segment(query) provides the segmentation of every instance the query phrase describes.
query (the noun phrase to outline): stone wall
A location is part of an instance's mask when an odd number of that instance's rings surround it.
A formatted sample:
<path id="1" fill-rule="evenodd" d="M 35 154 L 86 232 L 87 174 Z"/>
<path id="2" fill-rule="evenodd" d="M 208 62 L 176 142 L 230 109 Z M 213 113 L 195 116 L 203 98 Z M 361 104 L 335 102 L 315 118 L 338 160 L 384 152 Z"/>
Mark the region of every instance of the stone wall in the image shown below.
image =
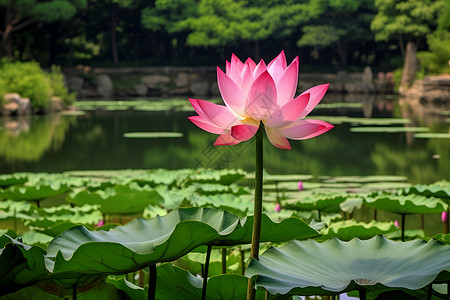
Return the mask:
<path id="1" fill-rule="evenodd" d="M 404 97 L 417 99 L 424 103 L 433 103 L 437 104 L 442 103 L 450 103 L 450 75 L 442 75 L 438 76 L 427 76 L 420 80 L 416 80 L 412 86 L 408 88 L 401 89 L 400 92 Z"/>
<path id="2" fill-rule="evenodd" d="M 216 67 L 145 67 L 123 68 L 93 68 L 81 66 L 76 68 L 62 70 L 66 77 L 67 83 L 71 90 L 77 91 L 79 98 L 151 97 L 151 96 L 166 97 L 181 95 L 195 97 L 215 97 L 220 95 L 217 84 L 216 75 Z M 343 72 L 322 74 L 314 73 L 299 73 L 299 92 L 318 84 L 330 83 L 330 92 L 347 93 L 393 93 L 392 73 L 380 73 L 374 76 L 370 67 L 366 67 L 363 73 L 351 73 Z"/>

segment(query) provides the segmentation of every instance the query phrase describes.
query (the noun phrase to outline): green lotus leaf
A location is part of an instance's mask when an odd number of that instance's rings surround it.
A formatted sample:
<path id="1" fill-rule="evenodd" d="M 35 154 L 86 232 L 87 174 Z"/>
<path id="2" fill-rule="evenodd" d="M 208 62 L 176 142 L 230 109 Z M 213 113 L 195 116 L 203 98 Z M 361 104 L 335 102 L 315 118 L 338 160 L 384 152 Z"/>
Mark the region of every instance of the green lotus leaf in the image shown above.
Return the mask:
<path id="1" fill-rule="evenodd" d="M 75 224 L 71 222 L 67 221 L 62 221 L 64 222 L 59 222 L 55 223 L 48 227 L 38 230 L 40 229 L 35 229 L 35 231 L 54 237 L 58 236 L 59 235 L 70 228 L 80 225 L 81 224 Z M 86 223 L 85 226 L 87 226 Z"/>
<path id="2" fill-rule="evenodd" d="M 7 200 L 5 201 L 0 201 L 0 219 L 4 219 L 12 217 L 21 218 L 27 218 L 37 212 L 37 207 L 26 201 L 19 201 Z"/>
<path id="3" fill-rule="evenodd" d="M 129 132 L 124 134 L 125 139 L 126 138 L 173 138 L 182 137 L 184 133 L 178 132 Z"/>
<path id="4" fill-rule="evenodd" d="M 331 212 L 336 212 L 340 211 L 339 205 L 347 199 L 348 195 L 341 193 L 326 194 L 320 193 L 316 193 L 303 197 L 299 197 L 302 199 L 295 203 L 291 203 L 285 206 L 289 209 L 308 210 L 323 210 Z"/>
<path id="5" fill-rule="evenodd" d="M 352 196 L 354 197 L 348 198 L 343 202 L 341 202 L 339 206 L 342 211 L 347 213 L 351 213 L 356 209 L 360 209 L 362 205 L 363 201 L 363 199 L 362 197 L 358 197 Z"/>
<path id="6" fill-rule="evenodd" d="M 203 183 L 201 184 L 193 184 L 192 187 L 195 188 L 196 192 L 203 195 L 229 194 L 240 195 L 246 194 L 250 194 L 249 189 L 235 184 L 226 185 L 211 183 Z"/>
<path id="7" fill-rule="evenodd" d="M 32 286 L 24 288 L 11 294 L 2 297 L 2 300 L 28 299 L 39 300 L 49 300 L 72 299 L 73 292 L 72 288 L 62 289 L 56 284 L 50 285 L 39 282 Z M 106 299 L 111 300 L 119 300 L 124 299 L 123 293 L 126 292 L 118 288 L 109 282 L 102 281 L 86 290 L 86 288 L 79 288 L 76 297 L 77 300 Z M 136 298 L 128 298 L 132 300 Z"/>
<path id="8" fill-rule="evenodd" d="M 335 237 L 339 239 L 344 241 L 348 241 L 356 237 L 360 239 L 368 239 L 373 237 L 377 235 L 380 235 L 400 230 L 392 222 L 382 222 L 372 221 L 368 223 L 360 222 L 353 220 L 346 220 L 344 221 L 330 223 L 332 224 L 329 227 L 325 228 L 321 231 L 321 236 L 316 240 L 326 240 Z"/>
<path id="9" fill-rule="evenodd" d="M 194 173 L 189 176 L 188 184 L 193 182 L 202 183 L 216 183 L 224 185 L 228 185 L 234 183 L 239 180 L 246 176 L 246 172 L 240 169 L 224 169 L 220 170 L 206 169 L 199 169 Z"/>
<path id="10" fill-rule="evenodd" d="M 150 205 L 144 209 L 143 214 L 142 213 L 143 218 L 148 219 L 156 217 L 159 215 L 159 216 L 163 216 L 167 215 L 168 211 L 160 206 Z M 104 230 L 106 229 L 101 229 Z"/>
<path id="11" fill-rule="evenodd" d="M 147 220 L 141 219 L 136 219 L 123 226 L 118 226 L 108 231 L 89 231 L 84 226 L 73 227 L 54 239 L 47 248 L 48 256 L 54 258 L 54 263 L 47 264 L 47 268 L 54 274 L 60 274 L 77 277 L 81 274 L 124 274 L 160 262 L 172 261 L 184 255 L 193 249 L 201 245 L 210 245 L 225 246 L 251 242 L 253 217 L 248 217 L 241 220 L 237 216 L 227 212 L 206 208 L 182 208 L 174 210 L 165 216 Z M 294 239 L 302 239 L 317 236 L 317 232 L 297 218 L 286 219 L 279 223 L 272 222 L 267 216 L 263 215 L 261 241 L 279 242 Z"/>
<path id="12" fill-rule="evenodd" d="M 368 290 L 386 287 L 394 288 L 419 289 L 429 284 L 439 275 L 440 280 L 450 279 L 450 246 L 441 243 L 433 240 L 427 243 L 421 240 L 402 242 L 392 241 L 382 236 L 377 236 L 368 240 L 360 240 L 356 238 L 346 242 L 334 238 L 321 243 L 312 240 L 298 241 L 292 241 L 279 249 L 272 247 L 259 257 L 259 261 L 252 258 L 245 275 L 255 280 L 256 287 L 261 287 L 267 290 L 272 294 L 286 294 L 303 295 L 337 293 L 363 288 Z"/>
<path id="13" fill-rule="evenodd" d="M 420 184 L 412 186 L 411 187 L 397 190 L 397 194 L 404 195 L 412 194 L 416 194 L 429 197 L 437 197 L 446 199 L 450 198 L 450 182 L 443 180 L 430 185 L 426 185 Z M 448 202 L 450 200 L 445 200 Z"/>
<path id="14" fill-rule="evenodd" d="M 406 240 L 421 239 L 425 240 L 427 236 L 427 235 L 424 230 L 418 229 L 413 229 L 409 230 L 405 230 L 404 235 Z M 390 233 L 386 233 L 385 236 L 391 240 L 395 240 L 400 241 L 402 237 L 401 236 L 401 230 L 397 231 L 391 232 Z"/>
<path id="15" fill-rule="evenodd" d="M 194 171 L 190 169 L 170 170 L 160 169 L 156 169 L 145 173 L 131 176 L 128 175 L 128 180 L 136 182 L 141 186 L 148 184 L 153 187 L 163 185 L 170 187 L 178 186 L 179 187 L 183 186 L 184 183 Z"/>
<path id="16" fill-rule="evenodd" d="M 16 185 L 25 183 L 28 179 L 28 174 L 26 173 L 14 173 L 12 174 L 6 174 L 0 175 L 0 187 L 7 187 L 12 185 Z"/>
<path id="17" fill-rule="evenodd" d="M 437 139 L 450 139 L 450 133 L 415 133 L 414 136 L 416 138 L 420 138 Z"/>
<path id="18" fill-rule="evenodd" d="M 203 276 L 202 275 L 203 268 L 206 260 L 206 253 L 196 252 L 196 250 L 204 250 L 200 248 L 197 248 L 181 258 L 175 261 L 175 265 L 189 271 L 191 274 Z M 227 273 L 235 273 L 242 274 L 241 265 L 241 261 L 242 257 L 239 250 L 235 250 L 230 252 L 230 249 L 226 249 L 227 251 L 226 261 L 227 269 Z M 210 276 L 222 274 L 222 249 L 218 248 L 216 249 L 212 249 L 211 254 L 208 274 Z"/>
<path id="19" fill-rule="evenodd" d="M 117 213 L 121 214 L 142 213 L 146 206 L 150 204 L 160 205 L 164 204 L 164 200 L 158 192 L 148 186 L 141 187 L 136 183 L 133 182 L 126 185 L 116 185 L 112 187 L 109 187 L 104 190 L 96 190 L 91 192 L 87 189 L 70 193 L 67 198 L 68 201 L 80 206 L 87 204 L 92 205 L 99 205 L 101 213 L 112 214 Z"/>
<path id="20" fill-rule="evenodd" d="M 360 183 L 381 182 L 392 182 L 405 181 L 409 178 L 403 176 L 383 175 L 373 175 L 371 176 L 341 176 L 328 178 L 324 179 L 324 182 L 336 183 L 339 182 L 356 182 Z"/>
<path id="21" fill-rule="evenodd" d="M 195 191 L 194 188 L 186 188 L 182 189 L 174 188 L 170 189 L 166 186 L 161 185 L 154 188 L 161 196 L 164 200 L 164 208 L 170 210 L 174 209 L 180 206 L 194 196 Z"/>
<path id="22" fill-rule="evenodd" d="M 23 243 L 27 245 L 35 246 L 39 246 L 43 248 L 43 249 L 47 248 L 47 246 L 53 239 L 53 237 L 46 234 L 31 230 L 24 233 L 20 235 L 20 239 L 21 238 Z"/>
<path id="23" fill-rule="evenodd" d="M 295 182 L 298 189 L 298 182 L 300 181 L 304 181 L 313 179 L 314 175 L 299 174 L 295 174 L 277 175 L 265 174 L 262 179 L 266 182 L 270 181 L 275 182 L 287 182 L 285 181 L 291 182 Z M 253 179 L 255 174 L 252 174 L 253 176 L 250 178 Z"/>
<path id="24" fill-rule="evenodd" d="M 185 299 L 200 299 L 202 294 L 203 279 L 192 275 L 187 271 L 168 263 L 160 265 L 157 269 L 158 277 L 156 291 L 156 298 L 160 300 Z M 247 289 L 248 279 L 244 276 L 236 274 L 225 274 L 213 276 L 208 279 L 207 292 L 206 299 L 214 300 L 218 299 L 229 300 L 247 299 L 246 293 Z M 264 299 L 264 293 L 261 289 L 256 291 L 256 299 Z"/>
<path id="25" fill-rule="evenodd" d="M 5 244 L 4 248 L 0 249 L 0 296 L 8 294 L 25 287 L 31 285 L 40 280 L 50 279 L 50 277 L 45 266 L 45 250 L 37 246 L 30 246 L 12 238 L 7 237 L 11 240 Z"/>
<path id="26" fill-rule="evenodd" d="M 196 197 L 192 197 L 191 202 L 194 206 L 203 207 L 213 207 L 213 208 L 225 210 L 240 216 L 245 216 L 249 211 L 253 211 L 253 204 L 249 201 L 244 201 L 241 197 L 230 194 L 217 194 L 219 195 L 203 196 L 200 195 Z"/>
<path id="27" fill-rule="evenodd" d="M 111 284 L 115 286 L 118 290 L 120 290 L 125 293 L 128 297 L 128 299 L 137 300 L 144 300 L 148 299 L 147 294 L 143 288 L 139 287 L 128 281 L 124 277 L 118 278 L 114 278 L 114 276 L 108 276 L 106 282 Z"/>
<path id="28" fill-rule="evenodd" d="M 87 224 L 94 225 L 98 223 L 103 217 L 100 211 L 96 210 L 89 212 L 84 213 L 77 209 L 77 207 L 74 207 L 71 213 L 62 214 L 58 213 L 48 214 L 37 212 L 38 216 L 36 214 L 31 218 L 25 219 L 24 224 L 28 226 L 32 226 L 44 228 L 48 228 L 53 226 L 62 222 L 69 222 L 73 224 Z"/>
<path id="29" fill-rule="evenodd" d="M 391 125 L 408 124 L 412 121 L 406 118 L 363 118 L 343 116 L 315 116 L 313 117 L 333 124 L 338 124 L 347 123 L 363 125 Z"/>
<path id="30" fill-rule="evenodd" d="M 415 132 L 425 132 L 429 131 L 429 128 L 425 127 L 353 127 L 349 129 L 352 132 L 358 132 L 369 133 L 373 132 L 392 133 Z"/>
<path id="31" fill-rule="evenodd" d="M 430 213 L 439 213 L 447 210 L 447 204 L 438 198 L 421 196 L 412 194 L 403 196 L 404 195 L 384 194 L 381 194 L 373 196 L 364 198 L 364 203 L 370 208 L 383 210 L 397 213 L 402 214 L 412 214 L 417 213 L 421 214 Z"/>
<path id="32" fill-rule="evenodd" d="M 27 181 L 27 185 L 14 185 L 0 191 L 0 198 L 6 199 L 17 200 L 25 200 L 29 201 L 34 200 L 39 200 L 65 193 L 69 190 L 68 187 L 60 182 L 56 181 L 57 182 L 51 182 L 49 183 L 43 182 L 33 185 L 28 185 L 29 183 Z"/>

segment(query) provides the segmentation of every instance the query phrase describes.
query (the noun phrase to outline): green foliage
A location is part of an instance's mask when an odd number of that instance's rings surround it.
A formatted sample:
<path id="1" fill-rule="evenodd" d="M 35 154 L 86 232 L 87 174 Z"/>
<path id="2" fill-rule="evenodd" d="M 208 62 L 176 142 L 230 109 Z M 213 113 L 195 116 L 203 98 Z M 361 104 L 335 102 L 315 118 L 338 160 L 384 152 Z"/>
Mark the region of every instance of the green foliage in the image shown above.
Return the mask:
<path id="1" fill-rule="evenodd" d="M 0 81 L 0 98 L 3 98 L 4 93 L 17 93 L 22 97 L 29 98 L 33 109 L 38 110 L 44 110 L 48 108 L 51 96 L 57 96 L 61 98 L 65 104 L 71 104 L 75 99 L 75 94 L 69 94 L 64 85 L 63 77 L 58 67 L 53 68 L 51 73 L 47 73 L 42 70 L 37 62 L 14 62 L 6 60 L 2 60 L 0 63 L 0 71 L 2 75 L 2 79 Z"/>
<path id="2" fill-rule="evenodd" d="M 379 41 L 386 41 L 392 38 L 398 38 L 403 36 L 407 39 L 416 38 L 423 38 L 429 33 L 436 24 L 437 15 L 438 11 L 443 7 L 443 0 L 403 0 L 399 1 L 395 0 L 376 0 L 375 5 L 378 11 L 371 24 L 371 28 L 375 33 L 375 39 Z"/>
<path id="3" fill-rule="evenodd" d="M 3 60 L 0 66 L 2 77 L 6 84 L 9 93 L 17 93 L 26 98 L 30 99 L 33 108 L 38 110 L 47 108 L 49 104 L 49 100 L 51 96 L 51 85 L 47 79 L 47 75 L 40 67 L 38 63 L 34 62 L 27 62 L 23 63 L 17 62 L 10 62 Z"/>
<path id="4" fill-rule="evenodd" d="M 58 97 L 62 100 L 65 105 L 69 105 L 75 102 L 76 100 L 76 93 L 74 92 L 69 93 L 69 92 L 64 82 L 64 77 L 62 73 L 61 72 L 60 67 L 56 66 L 52 66 L 52 69 L 50 73 L 48 73 L 48 77 L 51 87 L 52 91 L 52 95 Z"/>

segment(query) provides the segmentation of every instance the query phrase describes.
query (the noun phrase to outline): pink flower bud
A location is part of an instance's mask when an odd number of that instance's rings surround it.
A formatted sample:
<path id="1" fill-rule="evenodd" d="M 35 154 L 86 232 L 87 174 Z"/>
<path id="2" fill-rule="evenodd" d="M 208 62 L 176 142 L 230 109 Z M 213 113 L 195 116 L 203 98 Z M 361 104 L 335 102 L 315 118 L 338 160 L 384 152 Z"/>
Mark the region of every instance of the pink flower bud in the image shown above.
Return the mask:
<path id="1" fill-rule="evenodd" d="M 96 227 L 100 227 L 104 225 L 104 223 L 103 219 L 99 221 L 97 225 L 96 223 Z"/>
<path id="2" fill-rule="evenodd" d="M 275 207 L 275 211 L 278 212 L 282 211 L 281 210 L 281 206 L 278 202 Z"/>
<path id="3" fill-rule="evenodd" d="M 441 221 L 444 223 L 446 223 L 448 219 L 448 216 L 447 211 L 446 213 L 445 211 L 441 213 Z"/>
<path id="4" fill-rule="evenodd" d="M 394 225 L 398 228 L 400 228 L 399 222 L 396 220 L 394 221 Z"/>
<path id="5" fill-rule="evenodd" d="M 299 191 L 303 190 L 303 185 L 302 181 L 299 181 L 298 184 L 298 189 Z"/>

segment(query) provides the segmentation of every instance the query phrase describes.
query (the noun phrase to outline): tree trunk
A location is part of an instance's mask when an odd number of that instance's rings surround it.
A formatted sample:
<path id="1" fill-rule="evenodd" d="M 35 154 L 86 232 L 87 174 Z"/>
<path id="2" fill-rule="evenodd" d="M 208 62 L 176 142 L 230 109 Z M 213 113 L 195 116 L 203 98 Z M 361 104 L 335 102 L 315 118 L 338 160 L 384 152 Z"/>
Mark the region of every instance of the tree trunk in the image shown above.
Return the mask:
<path id="1" fill-rule="evenodd" d="M 340 40 L 338 42 L 338 53 L 340 58 L 341 64 L 344 67 L 346 67 L 348 62 L 347 58 L 348 56 L 348 43 L 344 41 Z"/>
<path id="2" fill-rule="evenodd" d="M 402 75 L 400 88 L 405 88 L 409 86 L 414 81 L 416 74 L 418 70 L 418 61 L 416 55 L 417 50 L 415 44 L 412 42 L 408 42 L 406 47 L 405 62 Z"/>
<path id="3" fill-rule="evenodd" d="M 404 58 L 406 54 L 405 47 L 403 37 L 402 35 L 399 35 L 399 44 L 401 53 Z"/>
<path id="4" fill-rule="evenodd" d="M 112 2 L 111 7 L 111 26 L 110 30 L 111 38 L 111 48 L 113 59 L 114 66 L 115 65 L 117 65 L 119 61 L 118 54 L 117 44 L 116 33 L 117 17 L 117 13 L 118 3 L 116 2 Z"/>
<path id="5" fill-rule="evenodd" d="M 12 57 L 13 53 L 13 39 L 12 41 L 13 25 L 14 15 L 12 6 L 9 4 L 6 8 L 5 19 L 4 28 L 2 36 L 1 45 L 3 52 L 6 57 Z"/>

